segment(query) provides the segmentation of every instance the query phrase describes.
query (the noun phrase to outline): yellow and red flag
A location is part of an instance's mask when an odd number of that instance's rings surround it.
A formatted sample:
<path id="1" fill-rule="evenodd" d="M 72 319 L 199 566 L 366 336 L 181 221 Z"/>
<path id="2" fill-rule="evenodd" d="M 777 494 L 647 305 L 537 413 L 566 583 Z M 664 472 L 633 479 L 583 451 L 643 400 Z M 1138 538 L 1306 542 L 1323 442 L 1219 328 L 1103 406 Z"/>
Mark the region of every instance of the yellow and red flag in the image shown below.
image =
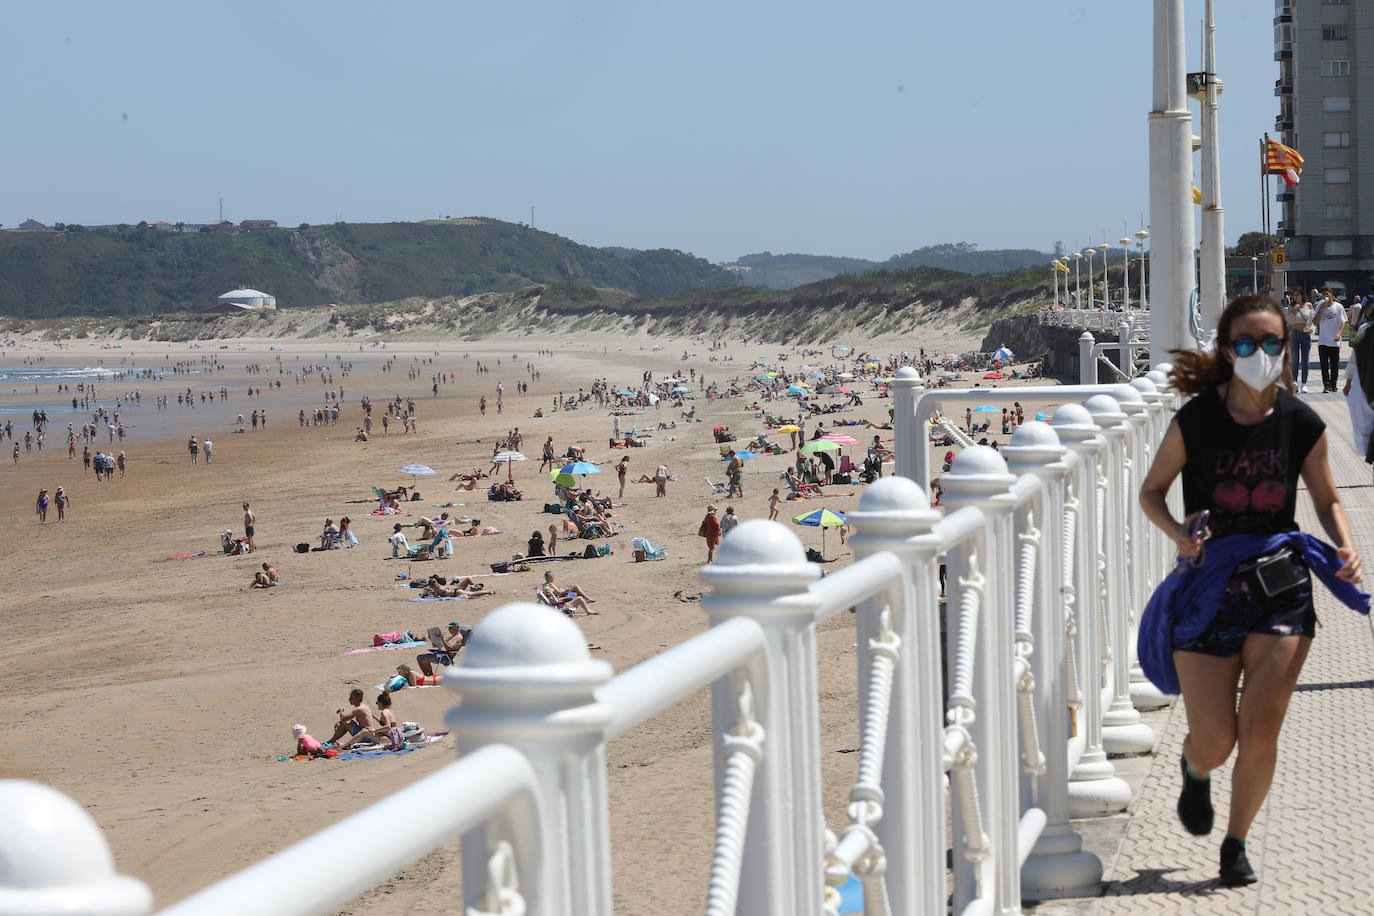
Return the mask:
<path id="1" fill-rule="evenodd" d="M 1263 174 L 1280 174 L 1288 187 L 1294 187 L 1298 183 L 1304 159 L 1297 151 L 1272 139 L 1265 138 L 1265 158 Z"/>

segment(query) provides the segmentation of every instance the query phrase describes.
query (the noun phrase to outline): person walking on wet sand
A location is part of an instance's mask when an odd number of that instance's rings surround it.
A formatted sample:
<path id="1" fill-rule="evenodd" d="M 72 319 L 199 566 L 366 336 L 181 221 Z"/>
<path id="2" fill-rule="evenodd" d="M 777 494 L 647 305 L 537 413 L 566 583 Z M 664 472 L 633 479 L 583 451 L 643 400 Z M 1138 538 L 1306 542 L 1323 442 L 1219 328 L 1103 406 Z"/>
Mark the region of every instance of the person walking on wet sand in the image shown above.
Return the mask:
<path id="1" fill-rule="evenodd" d="M 58 486 L 54 498 L 57 509 L 58 517 L 59 522 L 64 521 L 66 508 L 70 504 L 70 500 L 63 487 Z"/>
<path id="2" fill-rule="evenodd" d="M 629 460 L 629 456 L 627 455 L 622 457 L 621 461 L 617 464 L 616 471 L 618 476 L 619 488 L 619 498 L 623 499 Z"/>
<path id="3" fill-rule="evenodd" d="M 39 517 L 40 523 L 46 523 L 46 515 L 49 503 L 48 491 L 45 487 L 39 491 L 36 502 L 36 513 Z"/>
<path id="4" fill-rule="evenodd" d="M 195 437 L 193 435 L 188 442 L 188 448 L 192 463 L 196 464 L 198 463 L 199 445 Z"/>
<path id="5" fill-rule="evenodd" d="M 255 551 L 256 547 L 254 538 L 255 534 L 255 515 L 250 508 L 249 503 L 245 501 L 242 505 L 244 512 L 244 522 L 245 538 L 248 544 L 249 552 Z"/>

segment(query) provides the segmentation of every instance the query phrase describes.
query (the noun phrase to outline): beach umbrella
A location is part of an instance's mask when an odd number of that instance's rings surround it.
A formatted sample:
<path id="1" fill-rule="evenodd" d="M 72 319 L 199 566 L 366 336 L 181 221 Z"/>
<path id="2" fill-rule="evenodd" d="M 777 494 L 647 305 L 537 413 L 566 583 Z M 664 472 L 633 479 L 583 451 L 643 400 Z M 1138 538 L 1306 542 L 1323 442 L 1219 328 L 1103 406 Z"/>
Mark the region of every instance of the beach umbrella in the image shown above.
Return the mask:
<path id="1" fill-rule="evenodd" d="M 568 464 L 559 470 L 561 474 L 578 475 L 584 475 L 600 473 L 600 468 L 596 465 L 592 463 L 583 461 L 576 461 Z"/>
<path id="2" fill-rule="evenodd" d="M 854 394 L 852 390 L 846 387 L 842 386 L 832 386 L 834 390 L 844 394 L 850 395 Z"/>
<path id="3" fill-rule="evenodd" d="M 851 373 L 846 372 L 838 374 L 838 378 L 842 380 L 852 380 L 855 376 Z"/>
<path id="4" fill-rule="evenodd" d="M 618 393 L 622 395 L 629 396 L 636 394 L 636 392 L 631 390 L 620 390 Z"/>
<path id="5" fill-rule="evenodd" d="M 847 519 L 843 514 L 824 508 L 794 516 L 793 520 L 795 524 L 822 528 L 822 555 L 824 558 L 825 548 L 825 529 L 829 527 L 841 527 L 847 524 Z"/>
<path id="6" fill-rule="evenodd" d="M 825 373 L 817 371 L 809 374 L 808 377 L 813 379 L 820 378 L 826 378 Z"/>
<path id="7" fill-rule="evenodd" d="M 742 450 L 736 450 L 735 455 L 739 457 L 742 460 L 756 460 L 758 456 L 749 451 L 741 449 Z M 729 460 L 730 455 L 722 455 L 722 460 Z"/>
<path id="8" fill-rule="evenodd" d="M 508 469 L 508 479 L 513 479 L 513 462 L 527 460 L 526 456 L 517 451 L 511 451 L 507 450 L 499 453 L 491 458 L 493 464 L 503 463 L 507 463 Z"/>
<path id="9" fill-rule="evenodd" d="M 689 387 L 679 385 L 671 389 L 675 392 L 681 393 L 690 391 Z"/>
<path id="10" fill-rule="evenodd" d="M 1003 380 L 1007 378 L 1004 374 L 997 372 L 990 372 L 983 376 L 983 380 Z"/>
<path id="11" fill-rule="evenodd" d="M 999 347 L 992 355 L 994 359 L 1007 360 L 1013 358 L 1013 352 L 1009 349 L 1005 347 Z"/>
<path id="12" fill-rule="evenodd" d="M 775 432 L 784 434 L 789 433 L 800 432 L 801 430 L 799 426 L 792 424 L 788 424 L 777 428 L 773 431 Z"/>
<path id="13" fill-rule="evenodd" d="M 827 434 L 822 437 L 823 440 L 834 442 L 843 445 L 855 445 L 859 444 L 858 440 L 842 432 L 833 432 Z"/>
<path id="14" fill-rule="evenodd" d="M 422 464 L 407 464 L 396 469 L 397 473 L 409 475 L 413 477 L 420 476 L 432 476 L 437 473 L 431 468 Z"/>
<path id="15" fill-rule="evenodd" d="M 1037 411 L 1035 416 L 1035 420 L 1040 421 L 1046 421 L 1050 419 L 1050 415 L 1043 411 Z"/>
<path id="16" fill-rule="evenodd" d="M 833 440 L 829 440 L 821 438 L 809 442 L 798 450 L 806 453 L 835 450 L 841 448 L 841 444 Z"/>
<path id="17" fill-rule="evenodd" d="M 999 412 L 1001 408 L 991 405 L 986 404 L 973 408 L 973 412 Z"/>
<path id="18" fill-rule="evenodd" d="M 807 393 L 807 388 L 800 384 L 793 384 L 789 386 L 789 394 L 803 394 Z"/>
<path id="19" fill-rule="evenodd" d="M 563 474 L 560 469 L 555 469 L 551 474 L 553 481 L 556 485 L 570 488 L 576 486 L 576 481 L 574 477 L 568 474 Z"/>

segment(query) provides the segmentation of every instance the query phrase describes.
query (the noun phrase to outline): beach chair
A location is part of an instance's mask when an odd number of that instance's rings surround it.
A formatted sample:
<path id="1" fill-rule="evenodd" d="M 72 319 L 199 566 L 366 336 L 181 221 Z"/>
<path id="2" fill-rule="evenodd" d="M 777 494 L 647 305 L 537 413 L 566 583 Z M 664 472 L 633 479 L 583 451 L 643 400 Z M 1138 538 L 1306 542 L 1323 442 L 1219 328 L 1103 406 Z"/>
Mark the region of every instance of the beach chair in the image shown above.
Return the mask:
<path id="1" fill-rule="evenodd" d="M 566 606 L 566 602 L 555 603 L 550 601 L 537 585 L 534 589 L 536 601 L 539 604 L 550 607 L 570 617 L 574 616 L 573 611 Z"/>
<path id="2" fill-rule="evenodd" d="M 565 510 L 565 515 L 578 527 L 579 537 L 584 538 L 591 538 L 608 536 L 599 522 L 586 522 L 579 518 L 570 507 Z"/>
<path id="3" fill-rule="evenodd" d="M 664 547 L 655 548 L 644 537 L 634 537 L 631 541 L 632 549 L 635 563 L 650 560 L 655 560 L 667 558 L 668 549 Z"/>
<path id="4" fill-rule="evenodd" d="M 431 552 L 429 544 L 423 544 L 410 548 L 408 554 L 408 558 L 414 560 L 427 560 L 431 559 Z"/>
<path id="5" fill-rule="evenodd" d="M 706 485 L 712 489 L 714 495 L 727 495 L 729 491 L 726 486 L 712 482 L 708 475 L 704 478 Z"/>

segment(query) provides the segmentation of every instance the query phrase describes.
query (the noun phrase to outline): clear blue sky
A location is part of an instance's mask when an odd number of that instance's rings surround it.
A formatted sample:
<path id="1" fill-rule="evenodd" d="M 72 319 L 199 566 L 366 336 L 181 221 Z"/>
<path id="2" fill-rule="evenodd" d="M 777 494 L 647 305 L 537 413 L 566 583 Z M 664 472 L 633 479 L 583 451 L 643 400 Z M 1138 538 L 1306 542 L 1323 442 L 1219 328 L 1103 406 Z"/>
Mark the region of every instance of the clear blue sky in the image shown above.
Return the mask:
<path id="1" fill-rule="evenodd" d="M 8 7 L 0 36 L 2 223 L 211 221 L 222 197 L 226 219 L 273 218 L 282 223 L 413 220 L 452 214 L 524 220 L 587 244 L 680 248 L 717 261 L 763 250 L 882 258 L 928 244 L 969 240 L 983 247 L 1036 247 L 1116 239 L 1147 210 L 1146 113 L 1150 107 L 1152 3 L 1138 2 L 794 2 L 412 2 L 32 3 Z M 1223 199 L 1229 240 L 1259 225 L 1258 139 L 1274 122 L 1271 3 L 1219 3 L 1218 68 L 1227 85 L 1222 104 Z M 1202 0 L 1188 0 L 1189 62 L 1197 70 Z"/>

